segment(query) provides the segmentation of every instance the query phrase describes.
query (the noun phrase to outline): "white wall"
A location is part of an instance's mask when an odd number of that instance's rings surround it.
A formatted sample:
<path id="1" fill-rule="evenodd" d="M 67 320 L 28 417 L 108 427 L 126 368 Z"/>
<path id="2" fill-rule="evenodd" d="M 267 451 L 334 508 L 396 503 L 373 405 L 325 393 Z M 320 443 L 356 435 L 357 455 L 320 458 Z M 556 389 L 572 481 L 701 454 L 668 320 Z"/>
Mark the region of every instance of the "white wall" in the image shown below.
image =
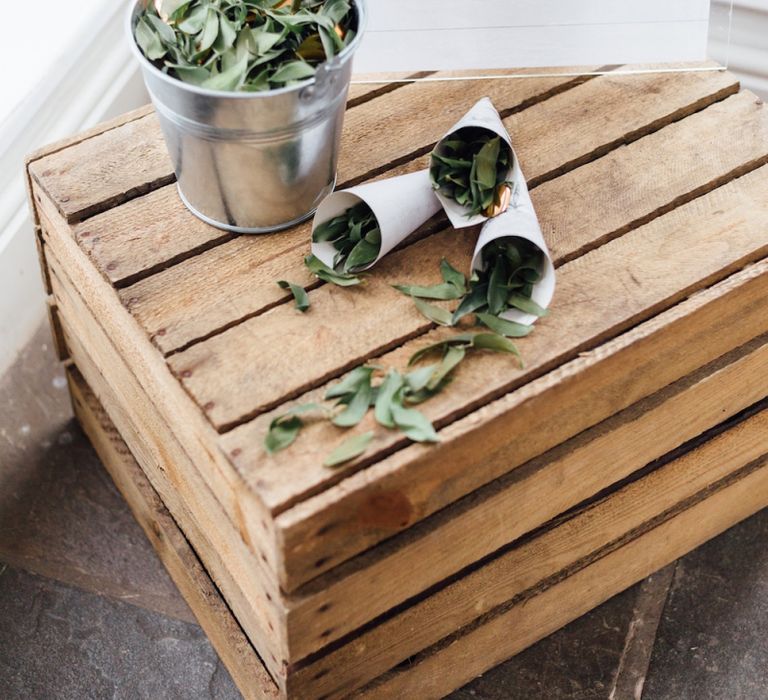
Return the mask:
<path id="1" fill-rule="evenodd" d="M 522 0 L 368 0 L 370 15 L 368 30 L 356 60 L 356 69 L 362 72 L 508 68 L 512 67 L 594 65 L 702 60 L 706 53 L 710 0 Z"/>

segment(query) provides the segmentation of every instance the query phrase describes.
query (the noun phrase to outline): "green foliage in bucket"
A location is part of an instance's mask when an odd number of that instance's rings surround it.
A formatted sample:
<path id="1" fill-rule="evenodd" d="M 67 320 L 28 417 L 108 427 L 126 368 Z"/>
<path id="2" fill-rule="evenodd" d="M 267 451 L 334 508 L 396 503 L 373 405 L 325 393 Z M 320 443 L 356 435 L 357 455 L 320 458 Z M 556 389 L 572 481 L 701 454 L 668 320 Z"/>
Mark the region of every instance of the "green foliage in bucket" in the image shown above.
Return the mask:
<path id="1" fill-rule="evenodd" d="M 439 143 L 431 157 L 430 173 L 433 187 L 446 197 L 454 200 L 468 211 L 468 216 L 474 216 L 482 213 L 489 217 L 497 216 L 508 208 L 510 190 L 507 182 L 512 162 L 512 151 L 508 144 L 492 132 L 478 127 L 467 127 L 459 130 Z"/>
<path id="2" fill-rule="evenodd" d="M 362 202 L 345 211 L 341 214 L 317 226 L 313 232 L 312 239 L 314 243 L 327 242 L 332 244 L 336 251 L 332 267 L 336 272 L 348 274 L 362 271 L 376 260 L 381 250 L 381 232 L 375 215 L 366 203 Z"/>
<path id="3" fill-rule="evenodd" d="M 212 90 L 255 92 L 290 86 L 314 76 L 318 65 L 335 56 L 354 39 L 356 31 L 356 15 L 349 0 L 155 0 L 146 2 L 138 16 L 134 29 L 135 39 L 143 54 L 164 72 L 184 82 Z"/>

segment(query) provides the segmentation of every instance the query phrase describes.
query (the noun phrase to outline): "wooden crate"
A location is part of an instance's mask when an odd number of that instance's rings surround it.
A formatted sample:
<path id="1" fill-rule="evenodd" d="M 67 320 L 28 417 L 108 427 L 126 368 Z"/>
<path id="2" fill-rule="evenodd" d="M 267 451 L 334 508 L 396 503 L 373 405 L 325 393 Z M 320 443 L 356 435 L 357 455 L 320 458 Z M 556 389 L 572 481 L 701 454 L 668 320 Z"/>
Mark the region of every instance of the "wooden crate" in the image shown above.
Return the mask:
<path id="1" fill-rule="evenodd" d="M 343 290 L 313 281 L 303 267 L 309 226 L 263 237 L 232 236 L 197 221 L 180 204 L 156 119 L 149 109 L 30 157 L 28 168 L 58 344 L 85 379 L 72 382 L 79 415 L 96 444 L 105 444 L 106 417 L 88 393 L 92 391 L 204 566 L 251 645 L 245 664 L 257 654 L 280 696 L 439 697 L 768 503 L 764 454 L 768 301 L 768 122 L 763 104 L 724 71 L 409 84 L 355 92 L 347 115 L 338 181 L 347 184 L 424 167 L 430 146 L 479 96 L 491 95 L 511 132 L 560 275 L 552 314 L 519 344 L 527 364 L 523 370 L 505 357 L 478 354 L 461 367 L 450 389 L 422 406 L 442 436 L 439 446 L 414 445 L 367 422 L 377 435 L 365 456 L 334 471 L 321 465 L 342 434 L 327 424 L 310 425 L 294 447 L 270 459 L 260 447 L 267 424 L 286 408 L 315 398 L 348 370 L 367 360 L 400 366 L 415 350 L 447 333 L 430 325 L 390 283 L 433 283 L 441 256 L 466 268 L 475 237 L 451 233 L 441 215 L 429 222 L 411 245 L 387 257 L 363 289 Z M 289 279 L 309 287 L 312 311 L 301 317 L 275 279 Z M 101 448 L 103 459 L 132 484 L 130 458 L 114 446 Z M 210 633 L 224 658 L 236 656 L 219 627 Z M 206 625 L 206 596 L 191 604 Z"/>

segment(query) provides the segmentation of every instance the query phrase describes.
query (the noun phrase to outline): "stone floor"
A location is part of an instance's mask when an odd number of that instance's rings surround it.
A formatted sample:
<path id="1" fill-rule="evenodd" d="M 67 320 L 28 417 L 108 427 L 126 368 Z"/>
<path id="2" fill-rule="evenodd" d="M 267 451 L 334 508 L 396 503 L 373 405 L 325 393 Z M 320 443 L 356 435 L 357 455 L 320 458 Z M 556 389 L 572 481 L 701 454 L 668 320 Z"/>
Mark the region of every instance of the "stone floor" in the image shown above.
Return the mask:
<path id="1" fill-rule="evenodd" d="M 54 359 L 47 329 L 43 326 L 9 373 L 0 380 L 0 698 L 237 698 L 238 692 L 72 418 L 63 374 Z M 768 697 L 768 514 L 765 510 L 454 693 L 454 699 L 533 699 L 756 700 Z"/>

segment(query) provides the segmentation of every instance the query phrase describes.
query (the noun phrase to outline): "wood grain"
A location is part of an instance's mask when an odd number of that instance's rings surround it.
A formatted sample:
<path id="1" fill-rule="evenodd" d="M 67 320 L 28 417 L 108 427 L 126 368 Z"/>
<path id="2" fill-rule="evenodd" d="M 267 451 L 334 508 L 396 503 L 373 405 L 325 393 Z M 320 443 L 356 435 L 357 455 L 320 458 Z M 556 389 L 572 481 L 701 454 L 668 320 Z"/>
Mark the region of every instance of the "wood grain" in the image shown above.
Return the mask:
<path id="1" fill-rule="evenodd" d="M 305 390 L 331 376 L 337 375 L 360 361 L 421 332 L 428 327 L 413 311 L 410 300 L 394 291 L 389 291 L 389 297 L 378 297 L 371 291 L 383 292 L 382 279 L 389 283 L 418 280 L 409 270 L 436 268 L 441 256 L 447 256 L 458 269 L 468 269 L 473 242 L 469 236 L 460 237 L 465 244 L 464 254 L 451 257 L 450 241 L 446 236 L 429 239 L 388 257 L 378 267 L 370 289 L 338 292 L 321 287 L 310 294 L 317 311 L 300 318 L 288 308 L 278 308 L 263 316 L 251 319 L 172 358 L 169 363 L 177 374 L 192 373 L 183 383 L 201 407 L 213 403 L 215 408 L 206 413 L 218 430 L 224 431 Z M 303 336 L 320 343 L 328 342 L 328 350 L 310 364 L 300 362 L 299 358 L 304 352 L 300 346 L 294 346 L 294 356 L 283 352 L 279 338 Z M 379 322 L 371 312 L 372 305 L 377 305 L 384 313 L 401 315 L 403 319 L 394 323 Z M 558 97 L 581 103 L 580 90 L 598 83 L 604 76 L 565 93 Z M 328 314 L 320 317 L 319 310 L 332 307 L 337 315 L 343 313 L 350 327 L 337 325 Z M 634 119 L 652 121 L 659 108 L 653 101 L 652 113 L 635 115 Z M 575 136 L 584 129 L 588 137 L 593 136 L 583 119 L 571 133 Z M 593 151 L 594 142 L 578 144 L 583 150 Z M 260 338 L 265 347 L 255 351 L 254 338 Z M 564 126 L 556 132 L 561 136 L 570 132 Z M 591 201 L 580 202 L 583 208 L 594 206 Z M 252 371 L 257 365 L 264 368 L 264 373 Z M 612 102 L 607 94 L 603 94 L 603 101 Z M 705 74 L 720 79 L 722 74 Z M 602 111 L 598 120 L 603 122 Z"/>
<path id="2" fill-rule="evenodd" d="M 768 147 L 765 111 L 749 93 L 742 93 L 664 129 L 534 190 L 533 199 L 543 226 L 553 243 L 555 259 L 565 261 L 693 197 L 764 162 Z M 240 237 L 148 277 L 121 291 L 121 299 L 166 355 L 291 299 L 273 283 L 282 276 L 309 287 L 319 286 L 303 267 L 302 258 L 308 248 L 309 230 L 308 226 L 270 238 Z M 672 149 L 682 155 L 666 178 L 649 178 L 646 171 L 658 161 L 658 154 Z M 713 138 L 728 120 L 739 134 L 734 142 Z M 147 218 L 142 207 L 122 224 Z M 712 148 L 704 151 L 693 146 L 703 141 L 712 142 Z M 619 182 L 621 195 L 609 196 Z M 563 134 L 576 133 L 576 124 Z M 439 228 L 441 217 L 429 226 Z"/>
<path id="3" fill-rule="evenodd" d="M 147 479 L 103 407 L 75 368 L 69 368 L 67 374 L 76 417 L 110 475 L 186 601 L 246 700 L 264 700 L 281 697 L 279 691 L 186 538 Z"/>
<path id="4" fill-rule="evenodd" d="M 182 446 L 171 436 L 164 434 L 162 423 L 121 360 L 116 358 L 114 347 L 92 318 L 54 254 L 51 258 L 52 277 L 66 342 L 74 361 L 103 405 L 169 510 L 184 530 L 208 569 L 277 683 L 284 683 L 283 661 L 287 655 L 284 636 L 279 633 L 284 627 L 284 611 L 280 603 L 279 590 L 257 557 L 252 556 L 204 482 L 196 475 Z"/>
<path id="5" fill-rule="evenodd" d="M 297 665 L 296 673 L 290 675 L 289 691 L 301 697 L 324 695 L 340 697 L 432 645 L 466 627 L 501 606 L 540 595 L 552 585 L 575 574 L 595 561 L 647 531 L 651 522 L 667 519 L 694 502 L 704 500 L 711 495 L 710 488 L 764 456 L 766 447 L 763 436 L 768 428 L 768 411 L 763 411 L 614 493 L 550 524 L 547 528 L 500 551 L 489 561 L 391 616 L 320 659 Z M 494 527 L 500 529 L 511 520 L 508 509 L 498 513 Z M 390 577 L 400 569 L 390 569 L 387 588 L 397 585 Z M 335 614 L 328 610 L 326 624 L 331 624 Z M 429 568 L 430 561 L 421 561 L 418 569 Z M 447 538 L 453 549 L 462 545 Z"/>
<path id="6" fill-rule="evenodd" d="M 768 387 L 753 379 L 768 373 L 768 347 L 764 336 L 584 432 L 394 538 L 306 586 L 289 598 L 287 619 L 289 644 L 299 658 L 307 656 L 405 601 L 420 594 L 540 526 L 767 396 Z M 451 542 L 450 554 L 446 554 L 444 542 Z"/>
<path id="7" fill-rule="evenodd" d="M 271 519 L 266 518 L 251 492 L 244 489 L 235 472 L 221 473 L 219 467 L 226 466 L 215 447 L 208 447 L 204 442 L 210 427 L 183 393 L 177 395 L 178 385 L 169 374 L 161 358 L 123 312 L 114 290 L 110 290 L 68 234 L 68 226 L 45 204 L 40 210 L 47 241 L 54 256 L 62 261 L 59 267 L 65 280 L 76 274 L 79 283 L 61 286 L 57 297 L 62 313 L 67 342 L 90 384 L 99 388 L 99 397 L 114 413 L 113 418 L 123 432 L 132 429 L 134 419 L 144 421 L 134 434 L 132 448 L 143 447 L 147 465 L 156 469 L 155 484 L 169 504 L 175 502 L 180 520 L 185 526 L 194 519 L 200 520 L 199 530 L 216 540 L 201 553 L 212 568 L 222 558 L 233 559 L 232 567 L 221 563 L 216 576 L 252 639 L 262 639 L 257 644 L 269 668 L 278 678 L 282 668 L 284 637 L 280 632 L 284 626 L 267 618 L 280 614 L 279 596 L 274 583 L 276 552 Z M 171 385 L 159 390 L 162 400 L 149 399 L 146 392 L 147 382 L 171 381 Z M 171 433 L 167 422 L 169 414 L 181 419 L 188 432 Z M 175 488 L 161 489 L 161 479 L 172 474 Z M 126 345 L 137 342 L 132 351 L 125 356 L 117 350 L 118 344 Z M 98 367 L 87 369 L 91 355 L 100 357 Z M 249 621 L 260 614 L 266 616 L 263 624 Z M 110 398 L 104 387 L 114 386 L 114 398 Z M 239 585 L 227 589 L 230 575 Z M 78 331 L 72 332 L 67 323 L 76 324 Z M 129 405 L 124 404 L 124 396 L 130 397 Z M 84 338 L 87 351 L 78 340 Z M 81 298 L 89 298 L 88 308 Z"/>
<path id="8" fill-rule="evenodd" d="M 269 246 L 274 252 L 281 244 L 285 253 L 293 253 L 300 244 L 306 245 L 309 237 L 309 224 L 301 225 L 287 232 L 255 237 L 235 237 L 200 222 L 183 206 L 173 185 L 121 207 L 115 207 L 75 227 L 76 236 L 100 271 L 114 284 L 122 286 L 170 266 L 216 245 L 232 241 L 224 257 L 232 250 L 236 256 L 249 255 L 266 239 L 275 241 Z M 426 152 L 440 133 L 429 120 L 413 120 L 412 93 L 403 91 L 418 84 L 379 94 L 373 99 L 348 110 L 345 120 L 337 177 L 340 188 L 354 180 L 366 179 L 376 173 L 365 174 L 359 163 L 360 151 L 351 141 L 364 140 L 363 152 L 376 153 L 378 173 L 387 170 L 392 162 L 409 162 L 414 148 Z M 579 83 L 572 78 L 551 78 L 519 81 L 511 88 L 507 80 L 490 81 L 500 109 L 512 110 L 545 98 L 558 91 Z M 405 122 L 411 123 L 404 136 L 396 131 Z M 453 109 L 466 108 L 470 103 L 464 99 Z M 209 263 L 211 267 L 218 267 L 216 259 Z M 449 120 L 444 129 L 449 129 L 453 122 Z"/>
<path id="9" fill-rule="evenodd" d="M 559 289 L 549 316 L 538 324 L 535 332 L 518 343 L 528 366 L 522 371 L 507 357 L 478 355 L 462 365 L 451 388 L 423 405 L 423 410 L 437 422 L 450 420 L 462 406 L 483 404 L 491 393 L 499 396 L 510 386 L 540 374 L 541 370 L 563 362 L 669 307 L 691 292 L 724 278 L 751 260 L 759 260 L 766 252 L 765 241 L 751 221 L 768 216 L 763 198 L 768 190 L 768 168 L 762 168 L 598 248 L 559 269 Z M 370 301 L 363 295 L 322 288 L 314 291 L 317 319 L 298 318 L 279 309 L 171 358 L 171 366 L 178 372 L 193 371 L 183 382 L 200 403 L 219 400 L 244 403 L 255 396 L 269 396 L 298 390 L 308 377 L 319 375 L 337 349 L 329 347 L 307 367 L 299 359 L 307 346 L 276 347 L 274 365 L 268 364 L 270 346 L 260 347 L 258 365 L 272 374 L 262 380 L 254 370 L 249 377 L 236 350 L 248 358 L 248 350 L 242 343 L 235 345 L 233 337 L 248 328 L 252 333 L 250 340 L 269 338 L 269 326 L 277 327 L 289 337 L 314 337 L 319 342 L 337 340 L 333 315 L 322 309 L 336 310 L 344 303 L 345 317 L 356 336 L 337 342 L 358 343 L 358 358 L 371 348 L 370 337 L 387 337 L 377 329 L 377 317 L 370 317 Z M 257 438 L 274 415 L 270 414 L 225 436 L 222 443 L 228 451 L 240 449 L 236 461 L 242 473 L 258 473 L 274 509 L 297 498 L 313 477 L 331 479 L 338 473 L 317 467 L 324 454 L 319 447 L 333 446 L 340 432 L 323 423 L 308 428 L 307 437 L 294 448 L 267 460 L 260 452 Z M 407 255 L 394 254 L 383 265 L 374 283 L 397 276 L 404 257 L 429 269 L 436 267 L 436 259 L 427 265 L 420 254 L 428 241 L 409 247 Z M 454 331 L 441 329 L 408 344 L 381 360 L 384 366 L 403 365 L 415 350 Z M 397 329 L 409 331 L 411 300 L 392 291 L 386 306 L 404 309 Z M 371 451 L 390 450 L 397 436 L 381 429 Z M 464 258 L 447 255 L 458 266 L 468 259 L 470 247 L 466 245 Z M 239 387 L 238 396 L 224 395 L 223 387 Z M 450 247 L 462 244 L 454 237 L 446 242 Z M 590 274 L 590 270 L 601 270 L 601 275 Z M 404 271 L 399 279 L 411 279 Z"/>
<path id="10" fill-rule="evenodd" d="M 29 164 L 29 172 L 68 222 L 80 220 L 147 192 L 172 182 L 175 178 L 155 113 L 151 113 L 38 159 Z"/>
<path id="11" fill-rule="evenodd" d="M 367 698 L 419 697 L 424 700 L 441 697 L 595 607 L 614 595 L 768 505 L 768 469 L 763 461 L 759 468 L 636 539 L 534 598 L 524 599 L 481 625 L 444 640 L 442 644 L 381 677 L 356 697 Z"/>

